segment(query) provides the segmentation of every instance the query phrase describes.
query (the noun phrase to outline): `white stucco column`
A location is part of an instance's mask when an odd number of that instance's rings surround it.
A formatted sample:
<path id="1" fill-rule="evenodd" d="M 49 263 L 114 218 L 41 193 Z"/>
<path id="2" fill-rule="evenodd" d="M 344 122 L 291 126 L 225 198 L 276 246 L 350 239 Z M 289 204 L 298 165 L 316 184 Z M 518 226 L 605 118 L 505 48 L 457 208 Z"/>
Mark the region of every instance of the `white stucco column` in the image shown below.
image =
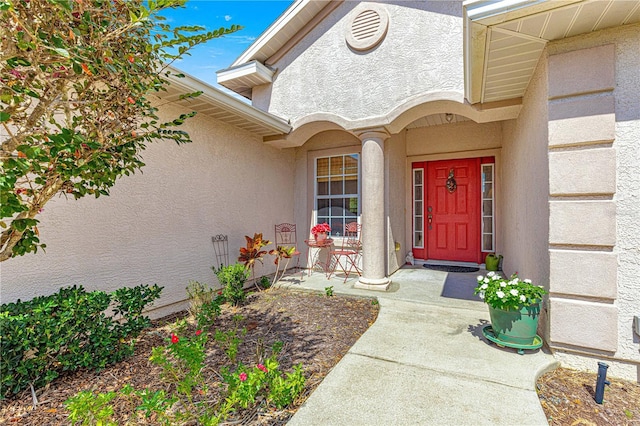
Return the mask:
<path id="1" fill-rule="evenodd" d="M 362 208 L 361 212 L 363 252 L 362 264 L 363 268 L 362 275 L 354 287 L 373 290 L 386 291 L 391 281 L 386 277 L 385 256 L 385 207 L 384 178 L 385 174 L 384 151 L 384 140 L 390 136 L 383 128 L 362 130 L 358 135 L 362 142 L 362 177 L 361 194 Z"/>

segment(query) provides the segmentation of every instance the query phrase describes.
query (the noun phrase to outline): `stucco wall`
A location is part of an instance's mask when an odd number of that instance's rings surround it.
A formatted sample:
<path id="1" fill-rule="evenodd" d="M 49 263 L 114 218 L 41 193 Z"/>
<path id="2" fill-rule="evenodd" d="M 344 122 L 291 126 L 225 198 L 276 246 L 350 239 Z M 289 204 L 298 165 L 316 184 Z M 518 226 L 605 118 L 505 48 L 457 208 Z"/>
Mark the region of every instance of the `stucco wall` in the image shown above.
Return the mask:
<path id="1" fill-rule="evenodd" d="M 412 157 L 423 155 L 446 154 L 499 148 L 502 143 L 502 130 L 499 122 L 479 124 L 469 120 L 457 123 L 407 129 L 407 156 Z"/>
<path id="2" fill-rule="evenodd" d="M 56 198 L 46 205 L 39 228 L 42 241 L 47 244 L 46 252 L 23 256 L 2 263 L 1 299 L 3 303 L 53 293 L 63 286 L 82 284 L 88 289 L 112 290 L 122 286 L 156 283 L 164 287 L 162 299 L 154 306 L 159 307 L 185 300 L 185 288 L 190 279 L 211 284 L 217 283 L 211 267 L 215 262 L 211 236 L 220 233 L 229 234 L 230 261 L 234 263 L 240 246 L 245 244 L 244 235 L 262 232 L 273 241 L 274 223 L 293 220 L 293 153 L 265 146 L 259 138 L 230 125 L 199 115 L 184 125 L 195 142 L 180 146 L 168 141 L 150 145 L 143 155 L 146 165 L 142 172 L 119 180 L 108 197 L 73 199 Z M 161 114 L 175 116 L 185 111 L 165 107 Z M 266 261 L 264 270 L 257 269 L 257 274 L 270 272 L 272 262 Z"/>
<path id="3" fill-rule="evenodd" d="M 503 122 L 503 131 L 504 139 L 501 164 L 502 202 L 498 208 L 498 214 L 502 219 L 499 223 L 503 244 L 503 268 L 508 276 L 517 271 L 522 278 L 529 278 L 538 285 L 549 286 L 549 255 L 548 250 L 549 216 L 548 197 L 549 193 L 547 111 L 547 55 L 543 52 L 523 100 L 523 107 L 517 119 Z"/>
<path id="4" fill-rule="evenodd" d="M 254 105 L 295 122 L 301 117 L 318 112 L 332 113 L 350 121 L 383 115 L 413 96 L 435 91 L 456 91 L 462 94 L 464 85 L 463 69 L 462 2 L 391 1 L 379 4 L 389 15 L 388 33 L 380 45 L 367 52 L 352 51 L 344 40 L 352 17 L 351 12 L 360 2 L 345 1 L 272 67 L 277 69 L 272 87 L 267 85 L 255 88 L 253 92 Z"/>
<path id="5" fill-rule="evenodd" d="M 617 256 L 617 286 L 613 287 L 615 294 L 613 305 L 617 310 L 617 349 L 613 355 L 609 354 L 604 359 L 613 366 L 609 371 L 614 375 L 640 380 L 640 337 L 632 331 L 633 316 L 640 316 L 640 220 L 640 155 L 640 25 L 636 24 L 615 29 L 601 31 L 586 36 L 570 38 L 550 44 L 548 48 L 549 55 L 559 55 L 574 51 L 609 45 L 614 45 L 615 79 L 612 91 L 615 111 L 615 137 L 612 146 L 615 152 L 616 173 L 613 200 L 615 204 L 615 243 L 611 255 Z M 596 360 L 603 360 L 597 356 L 590 357 L 558 352 L 557 356 L 567 364 L 582 368 L 596 369 Z M 603 147 L 602 152 L 606 150 L 608 145 Z"/>
<path id="6" fill-rule="evenodd" d="M 405 264 L 405 256 L 411 249 L 410 244 L 406 238 L 406 229 L 405 214 L 407 207 L 405 193 L 406 184 L 405 180 L 406 174 L 406 131 L 385 140 L 385 197 L 386 203 L 385 214 L 387 234 L 387 274 L 391 274 Z M 396 252 L 396 243 L 400 245 Z"/>

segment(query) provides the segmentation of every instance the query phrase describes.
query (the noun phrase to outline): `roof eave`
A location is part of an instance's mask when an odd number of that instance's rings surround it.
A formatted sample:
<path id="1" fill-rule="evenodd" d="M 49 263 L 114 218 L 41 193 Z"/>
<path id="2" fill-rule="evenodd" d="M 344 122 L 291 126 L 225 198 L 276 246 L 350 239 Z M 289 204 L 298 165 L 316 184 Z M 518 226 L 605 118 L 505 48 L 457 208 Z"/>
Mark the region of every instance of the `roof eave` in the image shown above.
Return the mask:
<path id="1" fill-rule="evenodd" d="M 230 112 L 263 128 L 264 132 L 273 135 L 288 134 L 292 128 L 286 121 L 279 117 L 256 108 L 206 83 L 175 68 L 170 67 L 171 74 L 168 78 L 172 87 L 176 88 L 185 93 L 202 92 L 202 94 L 195 99 L 201 100 Z M 185 77 L 179 77 L 174 74 L 181 74 Z"/>
<path id="2" fill-rule="evenodd" d="M 296 0 L 281 14 L 279 18 L 270 25 L 248 48 L 232 63 L 231 68 L 248 62 L 254 60 L 261 50 L 301 12 L 308 5 L 316 0 Z"/>
<path id="3" fill-rule="evenodd" d="M 223 86 L 250 99 L 252 98 L 252 91 L 253 87 L 264 84 L 272 83 L 273 79 L 274 71 L 255 60 L 247 63 L 221 70 L 217 72 L 217 83 Z"/>

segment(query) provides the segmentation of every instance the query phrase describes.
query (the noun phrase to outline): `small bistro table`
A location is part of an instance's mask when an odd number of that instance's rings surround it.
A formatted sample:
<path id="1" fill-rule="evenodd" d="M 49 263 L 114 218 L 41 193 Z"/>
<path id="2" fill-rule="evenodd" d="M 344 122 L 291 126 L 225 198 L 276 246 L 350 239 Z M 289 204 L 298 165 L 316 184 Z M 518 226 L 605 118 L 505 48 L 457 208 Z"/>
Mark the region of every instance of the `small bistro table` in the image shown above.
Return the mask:
<path id="1" fill-rule="evenodd" d="M 308 265 L 310 265 L 308 274 L 311 275 L 312 272 L 318 265 L 326 275 L 329 273 L 329 267 L 330 257 L 327 252 L 326 261 L 323 261 L 320 255 L 322 250 L 323 249 L 327 249 L 331 247 L 334 240 L 330 238 L 327 238 L 322 240 L 310 239 L 305 240 L 305 243 L 308 247 L 307 252 Z"/>

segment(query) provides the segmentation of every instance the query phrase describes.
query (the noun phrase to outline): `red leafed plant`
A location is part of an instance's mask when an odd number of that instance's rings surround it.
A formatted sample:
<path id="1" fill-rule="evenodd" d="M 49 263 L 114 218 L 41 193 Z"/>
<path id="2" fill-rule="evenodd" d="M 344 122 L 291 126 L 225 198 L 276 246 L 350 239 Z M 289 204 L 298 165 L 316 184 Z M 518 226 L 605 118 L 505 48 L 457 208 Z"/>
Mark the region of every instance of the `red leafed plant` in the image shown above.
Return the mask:
<path id="1" fill-rule="evenodd" d="M 279 281 L 284 275 L 286 271 L 290 261 L 296 251 L 296 246 L 287 247 L 289 246 L 277 246 L 277 248 L 270 251 L 268 253 L 275 256 L 274 262 L 276 266 L 276 271 L 272 281 L 272 285 Z M 284 266 L 281 271 L 280 268 L 282 263 L 281 260 L 286 259 Z"/>
<path id="2" fill-rule="evenodd" d="M 254 277 L 254 269 L 256 261 L 263 263 L 262 257 L 269 253 L 265 250 L 260 250 L 265 246 L 272 243 L 268 240 L 264 240 L 262 234 L 263 233 L 255 233 L 253 238 L 245 236 L 247 243 L 246 247 L 240 248 L 240 256 L 238 257 L 238 261 L 244 264 L 247 269 L 251 270 L 253 279 Z"/>

